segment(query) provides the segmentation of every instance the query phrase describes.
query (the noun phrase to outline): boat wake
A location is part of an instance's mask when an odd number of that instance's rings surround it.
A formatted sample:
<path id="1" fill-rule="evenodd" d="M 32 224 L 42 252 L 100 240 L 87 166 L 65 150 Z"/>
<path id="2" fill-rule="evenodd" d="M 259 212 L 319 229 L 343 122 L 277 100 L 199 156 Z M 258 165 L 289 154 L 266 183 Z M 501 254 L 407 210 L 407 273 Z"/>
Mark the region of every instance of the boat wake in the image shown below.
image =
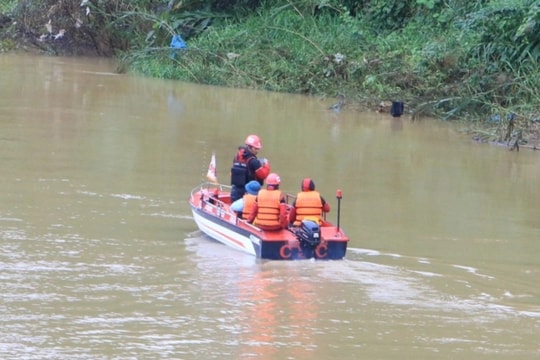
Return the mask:
<path id="1" fill-rule="evenodd" d="M 480 269 L 466 265 L 442 263 L 438 260 L 419 257 L 406 256 L 394 253 L 386 253 L 375 250 L 349 247 L 346 259 L 342 263 L 336 262 L 331 263 L 334 281 L 352 282 L 362 285 L 371 301 L 428 309 L 461 312 L 477 316 L 481 314 L 491 317 L 522 316 L 540 318 L 540 309 L 530 304 L 536 296 L 528 286 L 516 287 L 513 281 L 501 279 Z M 328 273 L 327 269 L 321 275 Z"/>
<path id="2" fill-rule="evenodd" d="M 479 269 L 458 264 L 445 264 L 429 258 L 405 256 L 395 253 L 385 253 L 377 250 L 358 248 L 348 248 L 346 259 L 331 261 L 305 260 L 288 262 L 284 261 L 258 260 L 251 256 L 231 249 L 207 237 L 199 231 L 194 231 L 186 241 L 189 250 L 196 253 L 203 266 L 211 267 L 218 271 L 231 271 L 226 267 L 237 266 L 260 267 L 260 271 L 274 269 L 286 278 L 292 273 L 311 274 L 310 281 L 316 281 L 322 286 L 340 283 L 348 289 L 353 285 L 360 298 L 365 297 L 366 301 L 395 306 L 401 306 L 426 311 L 437 311 L 454 312 L 482 318 L 520 316 L 540 318 L 540 310 L 527 304 L 535 294 L 530 294 L 530 289 L 511 290 L 501 286 L 500 281 L 495 287 L 492 282 L 497 282 L 496 276 L 485 273 Z M 288 279 L 284 281 L 294 282 L 299 279 Z M 298 271 L 291 272 L 291 267 Z M 513 286 L 509 283 L 502 285 Z"/>

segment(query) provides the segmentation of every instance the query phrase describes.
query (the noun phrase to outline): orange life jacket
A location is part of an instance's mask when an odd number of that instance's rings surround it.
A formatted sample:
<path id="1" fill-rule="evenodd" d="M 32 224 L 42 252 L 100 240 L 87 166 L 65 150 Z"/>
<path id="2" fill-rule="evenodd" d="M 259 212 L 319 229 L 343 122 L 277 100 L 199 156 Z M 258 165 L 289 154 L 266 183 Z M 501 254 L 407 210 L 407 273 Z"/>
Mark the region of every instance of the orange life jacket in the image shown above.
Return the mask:
<path id="1" fill-rule="evenodd" d="M 270 190 L 264 189 L 259 191 L 257 198 L 258 209 L 254 224 L 264 229 L 280 229 L 282 226 L 280 219 L 280 203 L 282 196 L 281 190 Z"/>
<path id="2" fill-rule="evenodd" d="M 320 193 L 314 190 L 313 191 L 301 192 L 297 194 L 295 205 L 296 213 L 296 218 L 293 226 L 299 226 L 302 220 L 307 218 L 308 219 L 316 221 L 320 224 L 322 220 L 322 213 L 323 205 L 321 199 Z"/>
<path id="3" fill-rule="evenodd" d="M 242 213 L 242 218 L 244 219 L 248 219 L 255 203 L 255 199 L 257 198 L 257 195 L 254 195 L 246 193 L 243 198 L 244 203 Z"/>

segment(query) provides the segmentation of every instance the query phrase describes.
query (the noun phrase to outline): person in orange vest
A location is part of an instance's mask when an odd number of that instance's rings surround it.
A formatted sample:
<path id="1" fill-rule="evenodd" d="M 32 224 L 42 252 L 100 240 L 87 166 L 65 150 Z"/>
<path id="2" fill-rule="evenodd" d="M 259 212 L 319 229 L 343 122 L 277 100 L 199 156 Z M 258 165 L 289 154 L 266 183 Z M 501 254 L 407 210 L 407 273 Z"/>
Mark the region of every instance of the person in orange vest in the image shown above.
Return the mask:
<path id="1" fill-rule="evenodd" d="M 301 185 L 301 192 L 298 193 L 296 198 L 289 213 L 289 223 L 293 226 L 299 226 L 304 219 L 308 220 L 309 219 L 321 224 L 323 212 L 326 213 L 330 211 L 330 206 L 315 188 L 315 185 L 312 179 L 308 178 L 303 178 Z"/>
<path id="2" fill-rule="evenodd" d="M 233 202 L 243 197 L 245 190 L 245 185 L 252 180 L 257 180 L 262 187 L 264 181 L 270 173 L 270 165 L 267 159 L 261 158 L 257 158 L 257 154 L 262 147 L 262 143 L 260 139 L 257 135 L 251 134 L 245 140 L 245 146 L 240 146 L 233 160 L 233 164 L 231 168 L 231 191 L 230 195 L 232 203 Z"/>
<path id="3" fill-rule="evenodd" d="M 266 189 L 261 189 L 258 194 L 249 217 L 247 221 L 264 230 L 279 230 L 287 227 L 287 223 L 286 210 L 285 206 L 286 202 L 285 197 L 279 189 L 280 179 L 279 175 L 275 173 L 270 173 L 266 179 L 267 187 Z"/>
<path id="4" fill-rule="evenodd" d="M 246 192 L 243 197 L 235 201 L 231 205 L 231 210 L 235 211 L 240 218 L 247 219 L 251 213 L 254 204 L 259 191 L 261 187 L 258 181 L 253 180 L 246 184 L 245 187 Z"/>

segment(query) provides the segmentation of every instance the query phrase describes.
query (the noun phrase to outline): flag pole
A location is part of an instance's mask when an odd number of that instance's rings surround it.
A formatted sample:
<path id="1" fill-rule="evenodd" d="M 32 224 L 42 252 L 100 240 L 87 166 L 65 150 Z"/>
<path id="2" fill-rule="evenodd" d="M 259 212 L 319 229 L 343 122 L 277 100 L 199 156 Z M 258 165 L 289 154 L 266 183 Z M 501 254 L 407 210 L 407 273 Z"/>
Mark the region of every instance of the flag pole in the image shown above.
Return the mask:
<path id="1" fill-rule="evenodd" d="M 341 189 L 338 189 L 336 192 L 336 197 L 338 201 L 337 218 L 337 233 L 339 233 L 340 229 L 340 209 L 341 205 L 342 193 Z"/>

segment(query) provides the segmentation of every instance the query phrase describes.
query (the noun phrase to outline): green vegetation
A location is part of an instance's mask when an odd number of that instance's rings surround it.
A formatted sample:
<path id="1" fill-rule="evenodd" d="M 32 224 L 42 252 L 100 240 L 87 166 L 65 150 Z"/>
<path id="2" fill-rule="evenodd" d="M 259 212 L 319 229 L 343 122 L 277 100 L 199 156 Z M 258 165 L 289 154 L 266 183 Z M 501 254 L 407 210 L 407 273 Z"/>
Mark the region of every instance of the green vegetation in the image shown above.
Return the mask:
<path id="1" fill-rule="evenodd" d="M 397 99 L 404 101 L 414 117 L 424 115 L 439 117 L 446 120 L 465 119 L 473 126 L 484 128 L 478 138 L 490 140 L 507 140 L 532 133 L 540 115 L 540 89 L 540 37 L 540 4 L 534 0 L 278 0 L 268 2 L 253 0 L 131 0 L 89 0 L 49 0 L 35 1 L 19 0 L 12 13 L 19 19 L 18 33 L 39 36 L 48 20 L 52 20 L 53 29 L 64 29 L 78 45 L 72 52 L 85 48 L 95 50 L 99 55 L 116 55 L 121 61 L 121 68 L 151 76 L 199 83 L 329 97 L 345 96 L 348 106 L 375 106 L 382 101 Z M 174 34 L 182 35 L 189 49 L 171 51 L 169 44 Z M 64 53 L 56 41 L 45 41 L 39 44 L 47 53 Z"/>
<path id="2" fill-rule="evenodd" d="M 3 14 L 8 13 L 13 10 L 13 9 L 17 3 L 17 1 L 15 0 L 4 0 L 0 2 L 0 13 Z"/>
<path id="3" fill-rule="evenodd" d="M 16 48 L 16 44 L 10 37 L 5 35 L 1 36 L 3 32 L 4 34 L 8 33 L 7 28 L 9 28 L 11 22 L 11 18 L 5 14 L 9 14 L 15 7 L 18 1 L 14 0 L 6 0 L 1 2 L 0 3 L 0 53 L 10 51 Z"/>

